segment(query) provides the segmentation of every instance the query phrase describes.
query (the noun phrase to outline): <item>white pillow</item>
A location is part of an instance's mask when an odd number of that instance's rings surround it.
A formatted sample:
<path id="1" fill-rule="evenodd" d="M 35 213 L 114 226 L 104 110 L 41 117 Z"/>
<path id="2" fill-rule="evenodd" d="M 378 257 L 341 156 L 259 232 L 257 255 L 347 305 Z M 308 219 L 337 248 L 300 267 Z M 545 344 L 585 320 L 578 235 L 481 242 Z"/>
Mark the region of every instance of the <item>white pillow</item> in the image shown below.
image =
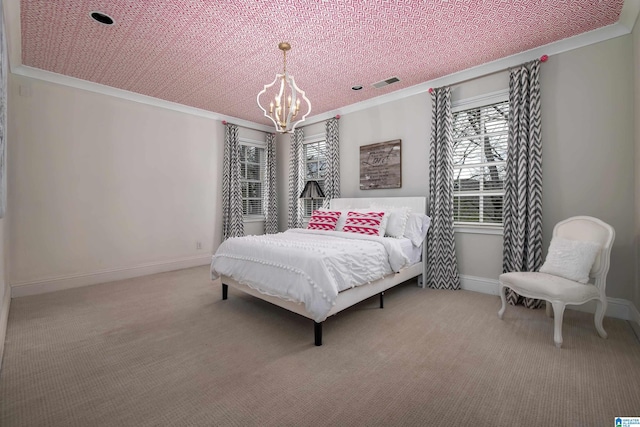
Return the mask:
<path id="1" fill-rule="evenodd" d="M 571 240 L 556 236 L 552 238 L 545 261 L 539 271 L 545 273 L 565 278 L 571 280 L 586 284 L 589 279 L 589 273 L 598 254 L 601 249 L 601 245 L 595 242 Z"/>
<path id="2" fill-rule="evenodd" d="M 407 220 L 404 233 L 404 237 L 410 239 L 413 245 L 417 247 L 421 246 L 425 238 L 429 228 L 430 224 L 430 217 L 424 214 L 418 213 L 410 213 Z"/>
<path id="3" fill-rule="evenodd" d="M 411 211 L 411 209 L 407 207 L 395 207 L 378 205 L 374 203 L 371 206 L 372 210 L 384 209 L 388 217 L 388 220 L 385 233 L 386 236 L 397 238 L 403 238 L 407 220 Z"/>

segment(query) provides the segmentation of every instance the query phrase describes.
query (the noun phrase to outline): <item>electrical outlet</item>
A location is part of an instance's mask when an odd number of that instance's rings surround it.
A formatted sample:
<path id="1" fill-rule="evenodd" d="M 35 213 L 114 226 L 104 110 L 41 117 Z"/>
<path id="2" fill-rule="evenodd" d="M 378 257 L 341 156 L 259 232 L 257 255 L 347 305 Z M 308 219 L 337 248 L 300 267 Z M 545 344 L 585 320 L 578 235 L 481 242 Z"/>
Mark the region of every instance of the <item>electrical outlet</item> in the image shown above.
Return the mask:
<path id="1" fill-rule="evenodd" d="M 202 249 L 202 245 L 200 241 L 197 241 L 196 244 L 196 249 L 198 250 Z"/>

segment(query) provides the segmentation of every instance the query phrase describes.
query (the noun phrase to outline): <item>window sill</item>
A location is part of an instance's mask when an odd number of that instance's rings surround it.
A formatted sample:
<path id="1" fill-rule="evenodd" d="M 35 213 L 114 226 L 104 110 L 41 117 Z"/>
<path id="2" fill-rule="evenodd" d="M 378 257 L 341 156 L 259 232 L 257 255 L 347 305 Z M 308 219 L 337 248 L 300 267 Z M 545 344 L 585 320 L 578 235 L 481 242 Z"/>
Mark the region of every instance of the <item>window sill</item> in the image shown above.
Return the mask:
<path id="1" fill-rule="evenodd" d="M 243 217 L 243 223 L 249 223 L 262 222 L 266 219 L 264 217 L 260 216 L 247 216 Z"/>
<path id="2" fill-rule="evenodd" d="M 454 232 L 457 233 L 478 234 L 499 235 L 503 235 L 503 227 L 499 226 L 481 226 L 459 225 L 454 225 Z"/>

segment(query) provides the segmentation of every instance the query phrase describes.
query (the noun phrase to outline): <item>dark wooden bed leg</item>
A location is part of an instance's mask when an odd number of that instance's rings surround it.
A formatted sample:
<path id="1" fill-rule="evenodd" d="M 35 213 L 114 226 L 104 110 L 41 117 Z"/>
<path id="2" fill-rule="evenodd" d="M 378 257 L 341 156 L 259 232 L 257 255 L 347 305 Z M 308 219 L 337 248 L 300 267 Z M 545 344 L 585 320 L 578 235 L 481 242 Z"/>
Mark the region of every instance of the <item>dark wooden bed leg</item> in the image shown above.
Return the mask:
<path id="1" fill-rule="evenodd" d="M 222 298 L 223 300 L 227 300 L 228 298 L 228 285 L 224 284 L 222 284 Z"/>
<path id="2" fill-rule="evenodd" d="M 322 322 L 319 323 L 314 321 L 314 327 L 315 345 L 317 346 L 321 346 L 322 344 Z"/>
<path id="3" fill-rule="evenodd" d="M 384 301 L 383 296 L 384 298 L 384 292 L 381 292 L 380 295 L 380 308 L 383 309 L 384 307 Z"/>

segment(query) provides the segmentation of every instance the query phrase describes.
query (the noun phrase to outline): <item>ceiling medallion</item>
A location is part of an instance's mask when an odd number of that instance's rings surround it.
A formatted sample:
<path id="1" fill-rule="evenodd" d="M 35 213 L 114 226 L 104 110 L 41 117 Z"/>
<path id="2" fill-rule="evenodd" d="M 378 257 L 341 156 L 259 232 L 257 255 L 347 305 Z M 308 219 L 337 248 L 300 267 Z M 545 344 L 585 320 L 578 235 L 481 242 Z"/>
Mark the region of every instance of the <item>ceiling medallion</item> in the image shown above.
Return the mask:
<path id="1" fill-rule="evenodd" d="M 311 104 L 303 91 L 297 87 L 293 76 L 288 73 L 286 67 L 286 53 L 291 49 L 291 45 L 287 42 L 283 42 L 278 45 L 279 49 L 283 51 L 284 60 L 283 73 L 277 74 L 272 84 L 264 85 L 264 89 L 257 94 L 257 101 L 258 105 L 263 112 L 265 117 L 269 118 L 273 122 L 278 133 L 292 133 L 297 125 L 305 120 L 311 110 Z M 261 95 L 268 94 L 264 99 L 270 99 L 268 110 L 261 103 Z M 279 87 L 275 86 L 279 79 L 280 81 Z M 307 105 L 301 105 L 301 98 L 305 103 Z M 300 114 L 301 110 L 304 114 Z"/>

